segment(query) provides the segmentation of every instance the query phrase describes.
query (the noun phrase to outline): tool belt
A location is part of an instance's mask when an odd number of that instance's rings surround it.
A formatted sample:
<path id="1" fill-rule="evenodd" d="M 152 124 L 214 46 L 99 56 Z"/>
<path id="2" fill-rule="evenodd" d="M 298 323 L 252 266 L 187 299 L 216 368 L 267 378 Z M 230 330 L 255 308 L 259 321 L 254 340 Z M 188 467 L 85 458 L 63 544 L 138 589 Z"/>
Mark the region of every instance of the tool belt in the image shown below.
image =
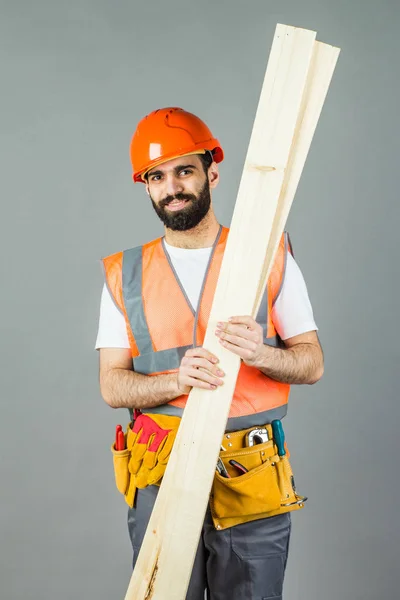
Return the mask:
<path id="1" fill-rule="evenodd" d="M 255 428 L 224 434 L 219 457 L 220 472 L 216 471 L 210 497 L 210 508 L 215 528 L 221 530 L 243 523 L 303 508 L 306 498 L 297 495 L 286 442 L 284 455 L 279 455 L 277 446 L 274 439 L 272 426 L 268 424 L 262 427 L 268 432 L 268 440 L 248 447 L 248 437 Z M 125 449 L 120 451 L 115 450 L 115 443 L 111 447 L 113 457 L 116 486 L 130 507 L 134 507 L 137 488 L 144 488 L 150 485 L 160 485 L 163 477 L 181 419 L 177 417 L 155 414 L 141 414 L 135 421 L 127 426 L 125 437 Z"/>

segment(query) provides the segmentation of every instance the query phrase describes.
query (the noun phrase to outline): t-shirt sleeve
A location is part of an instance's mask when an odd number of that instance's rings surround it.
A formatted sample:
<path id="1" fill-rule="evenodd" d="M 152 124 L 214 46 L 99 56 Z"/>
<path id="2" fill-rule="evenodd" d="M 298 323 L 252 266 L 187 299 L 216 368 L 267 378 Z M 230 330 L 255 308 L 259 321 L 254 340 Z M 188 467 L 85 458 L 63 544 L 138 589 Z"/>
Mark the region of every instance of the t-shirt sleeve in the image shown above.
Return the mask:
<path id="1" fill-rule="evenodd" d="M 286 268 L 285 278 L 279 295 L 273 307 L 271 317 L 277 331 L 282 340 L 283 340 L 311 331 L 317 331 L 318 328 L 315 322 L 312 308 L 304 278 L 300 269 L 292 255 L 288 252 Z"/>
<path id="2" fill-rule="evenodd" d="M 130 348 L 130 346 L 124 317 L 112 298 L 106 285 L 104 284 L 101 297 L 99 322 L 97 338 L 95 348 L 97 350 L 101 348 Z"/>

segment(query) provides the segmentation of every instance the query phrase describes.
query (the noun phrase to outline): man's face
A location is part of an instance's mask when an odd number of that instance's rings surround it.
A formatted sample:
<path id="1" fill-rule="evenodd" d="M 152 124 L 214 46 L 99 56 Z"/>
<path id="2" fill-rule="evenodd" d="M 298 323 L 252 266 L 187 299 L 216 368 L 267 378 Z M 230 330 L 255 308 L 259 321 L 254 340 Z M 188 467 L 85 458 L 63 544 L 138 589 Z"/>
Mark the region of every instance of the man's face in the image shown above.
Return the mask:
<path id="1" fill-rule="evenodd" d="M 150 170 L 147 175 L 147 190 L 155 210 L 157 214 L 167 228 L 177 231 L 185 231 L 193 228 L 200 223 L 209 211 L 211 203 L 210 182 L 204 171 L 203 165 L 198 155 L 187 155 L 166 162 Z"/>

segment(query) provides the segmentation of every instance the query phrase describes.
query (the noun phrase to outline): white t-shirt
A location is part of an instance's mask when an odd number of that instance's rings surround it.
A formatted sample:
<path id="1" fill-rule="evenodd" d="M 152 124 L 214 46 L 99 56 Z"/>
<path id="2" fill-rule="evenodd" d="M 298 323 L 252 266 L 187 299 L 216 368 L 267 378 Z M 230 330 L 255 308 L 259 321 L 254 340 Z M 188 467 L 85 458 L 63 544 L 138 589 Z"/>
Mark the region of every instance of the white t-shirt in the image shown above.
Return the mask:
<path id="1" fill-rule="evenodd" d="M 309 331 L 318 330 L 314 318 L 312 308 L 303 276 L 292 255 L 288 253 L 284 283 L 273 308 L 271 316 L 275 327 L 280 337 L 284 340 Z M 197 307 L 203 280 L 206 271 L 212 248 L 188 249 L 177 248 L 165 243 L 165 247 L 182 286 L 193 308 Z M 105 284 L 104 285 L 101 298 L 99 326 L 95 349 L 106 348 L 130 348 L 124 317 L 115 304 Z"/>

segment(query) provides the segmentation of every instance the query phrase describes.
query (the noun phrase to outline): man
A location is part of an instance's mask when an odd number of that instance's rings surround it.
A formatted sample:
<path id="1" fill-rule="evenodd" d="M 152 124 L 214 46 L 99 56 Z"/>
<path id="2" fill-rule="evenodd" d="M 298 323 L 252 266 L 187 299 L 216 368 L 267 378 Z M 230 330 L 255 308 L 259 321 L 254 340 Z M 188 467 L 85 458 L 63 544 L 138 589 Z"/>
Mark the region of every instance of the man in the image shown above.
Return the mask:
<path id="1" fill-rule="evenodd" d="M 133 428 L 132 458 L 144 437 L 148 445 L 142 443 L 139 463 L 130 463 L 130 482 L 135 481 L 130 494 L 128 521 L 135 563 L 159 487 L 150 483 L 158 479 L 151 476 L 159 446 L 157 439 L 165 444 L 181 415 L 191 388 L 215 389 L 223 384 L 225 374 L 219 365 L 219 357 L 211 354 L 202 344 L 228 231 L 219 224 L 213 210 L 211 193 L 219 183 L 218 163 L 223 160 L 223 150 L 208 128 L 198 117 L 179 108 L 167 108 L 152 112 L 140 122 L 132 139 L 131 154 L 134 181 L 143 183 L 154 208 L 164 225 L 165 237 L 104 259 L 106 282 L 102 295 L 99 330 L 96 348 L 100 349 L 100 387 L 104 399 L 111 407 L 142 411 Z M 257 318 L 246 315 L 233 315 L 228 323 L 219 323 L 215 332 L 221 345 L 239 356 L 242 361 L 227 426 L 227 432 L 240 432 L 253 427 L 262 427 L 286 415 L 290 384 L 314 384 L 323 375 L 323 356 L 304 279 L 292 255 L 290 243 L 286 234 L 282 240 Z M 206 588 L 211 600 L 241 600 L 281 598 L 290 534 L 290 511 L 244 522 L 218 530 L 208 509 L 204 523 L 187 596 L 188 600 L 203 600 Z M 150 468 L 138 470 L 149 456 L 153 462 Z"/>

